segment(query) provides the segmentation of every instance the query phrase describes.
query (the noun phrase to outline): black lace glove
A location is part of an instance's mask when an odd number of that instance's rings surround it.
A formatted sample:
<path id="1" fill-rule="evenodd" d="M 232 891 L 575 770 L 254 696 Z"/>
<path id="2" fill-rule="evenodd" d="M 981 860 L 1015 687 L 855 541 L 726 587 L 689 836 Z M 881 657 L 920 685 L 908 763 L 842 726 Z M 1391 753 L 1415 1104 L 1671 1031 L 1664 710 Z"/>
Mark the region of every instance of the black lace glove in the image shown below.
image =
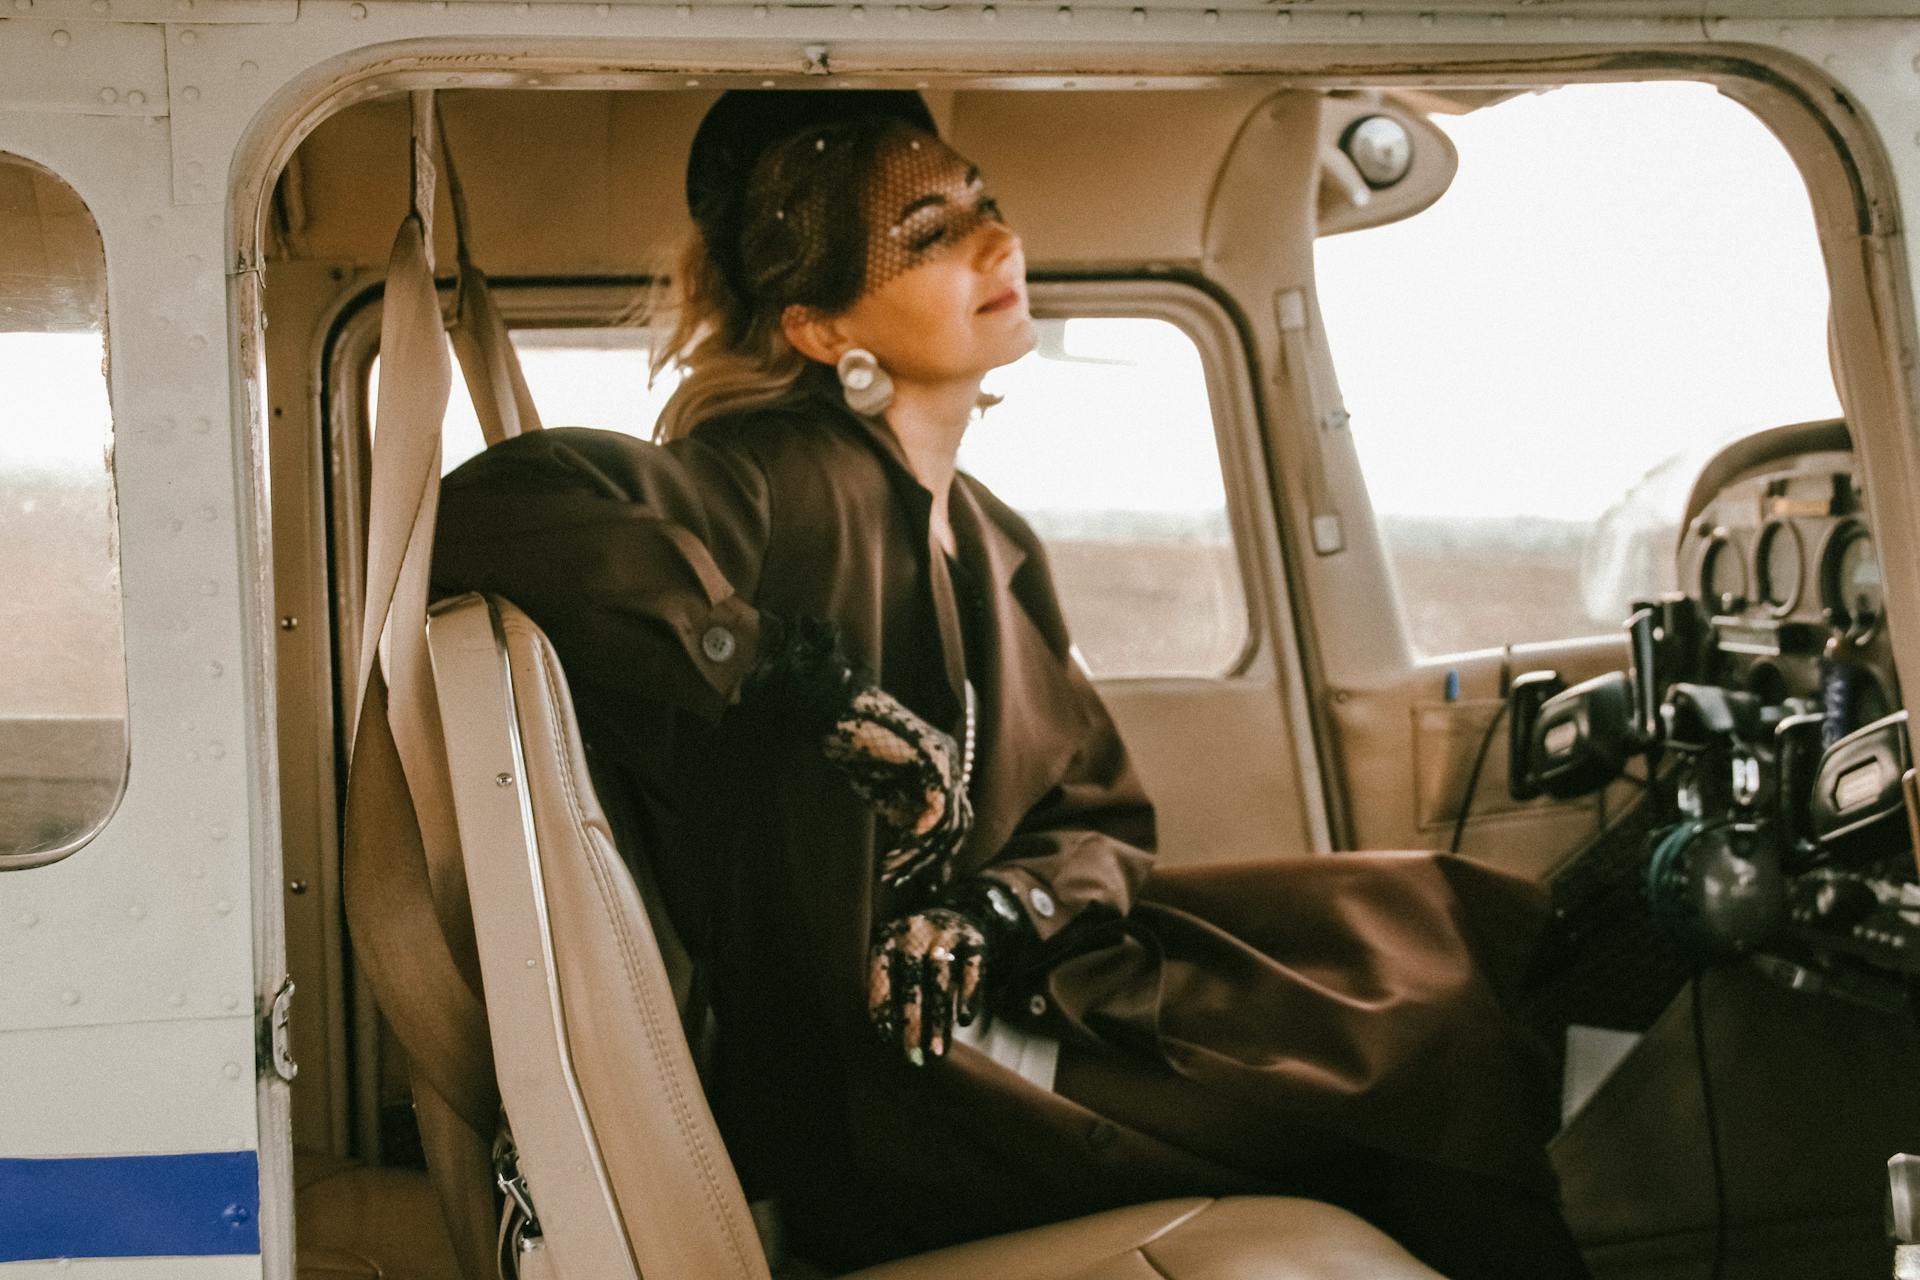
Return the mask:
<path id="1" fill-rule="evenodd" d="M 843 655 L 831 628 L 810 618 L 789 622 L 762 611 L 761 656 L 742 694 L 820 744 L 824 755 L 844 773 L 854 791 L 876 812 L 885 831 L 879 873 L 881 884 L 893 890 L 912 883 L 943 885 L 951 876 L 950 862 L 971 829 L 973 812 L 966 790 L 966 765 L 954 740 L 879 687 Z"/>
<path id="2" fill-rule="evenodd" d="M 969 1025 L 980 1012 L 987 945 L 982 929 L 960 912 L 938 906 L 888 922 L 878 929 L 869 957 L 869 1016 L 879 1035 L 887 1043 L 897 1045 L 909 1062 L 918 1067 L 929 1057 L 944 1056 L 954 1025 Z"/>
<path id="3" fill-rule="evenodd" d="M 883 1040 L 898 1046 L 913 1065 L 922 1065 L 928 1056 L 941 1057 L 951 1041 L 952 1026 L 969 1026 L 985 1006 L 988 976 L 1002 984 L 1024 972 L 1039 955 L 1039 938 L 1011 889 L 997 880 L 980 876 L 955 885 L 942 905 L 882 924 L 869 953 L 869 1017 Z"/>

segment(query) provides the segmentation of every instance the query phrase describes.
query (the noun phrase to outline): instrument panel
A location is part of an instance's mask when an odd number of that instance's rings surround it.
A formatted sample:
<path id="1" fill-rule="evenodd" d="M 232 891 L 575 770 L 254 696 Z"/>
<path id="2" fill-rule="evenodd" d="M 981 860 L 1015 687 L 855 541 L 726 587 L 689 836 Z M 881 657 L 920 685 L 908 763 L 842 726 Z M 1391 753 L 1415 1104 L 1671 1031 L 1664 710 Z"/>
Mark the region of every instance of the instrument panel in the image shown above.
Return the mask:
<path id="1" fill-rule="evenodd" d="M 1646 831 L 1629 837 L 1624 858 L 1555 882 L 1556 910 L 1599 935 L 1610 903 L 1643 902 L 1666 933 L 1707 954 L 1748 956 L 1799 990 L 1819 989 L 1906 1015 L 1920 979 L 1920 888 L 1906 796 L 1914 759 L 1892 658 L 1880 558 L 1843 424 L 1828 422 L 1777 428 L 1734 443 L 1709 462 L 1688 502 L 1677 567 L 1680 592 L 1636 602 L 1626 624 L 1631 667 L 1568 686 L 1551 670 L 1517 676 L 1509 698 L 1509 789 L 1517 801 L 1541 794 L 1567 799 L 1604 789 L 1641 758 Z M 1615 893 L 1621 867 L 1638 882 L 1629 892 Z"/>
<path id="2" fill-rule="evenodd" d="M 1850 719 L 1863 724 L 1896 708 L 1881 569 L 1851 452 L 1828 450 L 1798 455 L 1737 477 L 1711 496 L 1687 529 L 1682 542 L 1679 582 L 1698 603 L 1711 638 L 1712 680 L 1774 700 L 1819 696 L 1821 658 L 1840 654 L 1857 663 L 1863 675 Z"/>

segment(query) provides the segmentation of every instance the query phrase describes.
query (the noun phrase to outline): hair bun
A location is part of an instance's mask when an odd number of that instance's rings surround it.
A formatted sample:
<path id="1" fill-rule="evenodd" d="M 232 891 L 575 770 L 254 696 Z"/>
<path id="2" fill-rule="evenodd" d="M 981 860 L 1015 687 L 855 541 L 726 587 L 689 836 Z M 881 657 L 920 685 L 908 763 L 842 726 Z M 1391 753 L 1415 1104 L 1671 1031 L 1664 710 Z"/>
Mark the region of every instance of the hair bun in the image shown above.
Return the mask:
<path id="1" fill-rule="evenodd" d="M 745 190 L 757 160 L 770 146 L 801 129 L 871 117 L 891 117 L 938 136 L 931 113 L 918 92 L 906 90 L 750 90 L 725 91 L 704 116 L 690 147 L 685 187 L 688 210 L 728 285 L 745 296 L 739 246 Z"/>

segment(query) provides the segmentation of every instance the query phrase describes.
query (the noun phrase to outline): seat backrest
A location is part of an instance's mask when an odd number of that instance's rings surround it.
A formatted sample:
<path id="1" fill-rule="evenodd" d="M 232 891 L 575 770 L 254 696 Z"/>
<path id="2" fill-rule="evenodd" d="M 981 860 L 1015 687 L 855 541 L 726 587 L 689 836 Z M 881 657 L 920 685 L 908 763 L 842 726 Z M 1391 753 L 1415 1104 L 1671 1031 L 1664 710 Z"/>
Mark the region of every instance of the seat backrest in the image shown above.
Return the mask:
<path id="1" fill-rule="evenodd" d="M 436 607 L 428 623 L 428 640 L 484 984 L 496 1075 L 556 1275 L 617 1279 L 624 1276 L 767 1280 L 769 1271 L 747 1204 L 706 1103 L 649 915 L 595 797 L 564 676 L 550 644 L 532 621 L 510 603 L 469 595 Z"/>

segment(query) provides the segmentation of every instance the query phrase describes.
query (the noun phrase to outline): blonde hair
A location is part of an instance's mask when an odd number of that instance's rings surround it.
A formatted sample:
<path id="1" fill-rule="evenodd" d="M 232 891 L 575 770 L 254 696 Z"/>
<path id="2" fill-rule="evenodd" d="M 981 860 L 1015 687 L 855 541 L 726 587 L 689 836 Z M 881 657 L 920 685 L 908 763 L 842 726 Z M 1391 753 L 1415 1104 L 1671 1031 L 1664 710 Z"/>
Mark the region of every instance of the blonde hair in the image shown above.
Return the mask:
<path id="1" fill-rule="evenodd" d="M 643 322 L 665 335 L 652 349 L 649 372 L 656 377 L 671 363 L 681 367 L 682 379 L 662 411 L 653 431 L 656 441 L 682 438 L 703 420 L 770 406 L 795 398 L 812 363 L 789 342 L 776 318 L 753 321 L 727 284 L 697 229 L 679 248 L 675 270 L 650 293 Z"/>

